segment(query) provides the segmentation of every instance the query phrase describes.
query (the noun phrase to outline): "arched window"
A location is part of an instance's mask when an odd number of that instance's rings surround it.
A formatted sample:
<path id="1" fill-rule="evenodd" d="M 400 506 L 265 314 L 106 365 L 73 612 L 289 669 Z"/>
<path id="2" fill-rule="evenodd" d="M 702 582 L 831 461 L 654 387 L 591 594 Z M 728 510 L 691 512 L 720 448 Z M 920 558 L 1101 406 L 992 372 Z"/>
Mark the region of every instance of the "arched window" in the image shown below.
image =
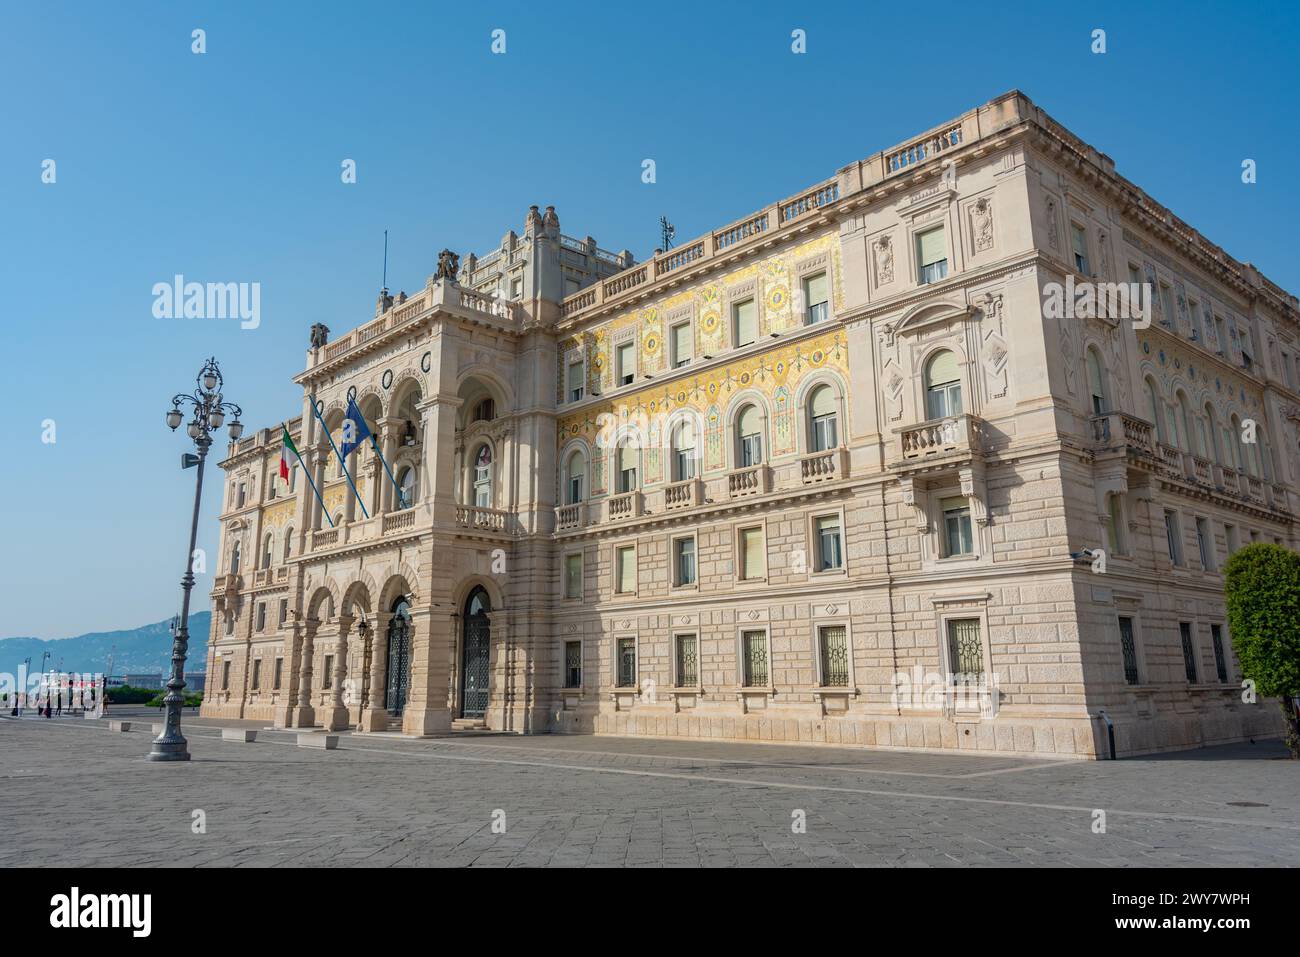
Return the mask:
<path id="1" fill-rule="evenodd" d="M 488 508 L 492 507 L 493 498 L 492 479 L 492 451 L 489 445 L 485 444 L 479 447 L 474 462 L 473 483 L 474 503 L 476 507 Z"/>
<path id="2" fill-rule="evenodd" d="M 696 477 L 696 443 L 694 422 L 689 419 L 685 419 L 676 425 L 672 433 L 671 440 L 672 446 L 671 451 L 672 481 L 685 481 Z"/>
<path id="3" fill-rule="evenodd" d="M 1161 413 L 1162 405 L 1154 381 L 1148 377 L 1145 381 L 1145 388 L 1152 422 L 1155 426 L 1157 439 L 1163 443 L 1166 439 L 1166 432 L 1164 422 L 1164 417 Z"/>
<path id="4" fill-rule="evenodd" d="M 566 504 L 577 504 L 584 500 L 585 488 L 585 479 L 586 465 L 585 456 L 581 450 L 574 450 L 568 458 L 566 468 L 566 483 L 565 488 Z"/>
<path id="5" fill-rule="evenodd" d="M 736 419 L 737 445 L 737 467 L 746 468 L 761 464 L 763 459 L 762 425 L 760 412 L 757 406 L 750 404 L 743 407 Z"/>
<path id="6" fill-rule="evenodd" d="M 293 528 L 290 526 L 285 533 L 283 551 L 283 559 L 286 563 L 292 555 Z"/>
<path id="7" fill-rule="evenodd" d="M 616 491 L 620 494 L 631 492 L 637 488 L 637 455 L 635 446 L 630 438 L 624 438 L 619 443 L 617 450 L 617 478 Z"/>
<path id="8" fill-rule="evenodd" d="M 492 421 L 495 417 L 495 404 L 493 399 L 489 397 L 481 400 L 475 405 L 471 421 Z"/>
<path id="9" fill-rule="evenodd" d="M 1200 454 L 1200 449 L 1191 425 L 1192 418 L 1185 393 L 1180 390 L 1177 395 L 1179 426 L 1181 434 L 1181 448 L 1196 454 Z"/>
<path id="10" fill-rule="evenodd" d="M 927 363 L 924 378 L 926 393 L 926 414 L 928 419 L 938 419 L 963 414 L 960 374 L 956 354 L 949 350 L 943 350 L 933 355 Z"/>
<path id="11" fill-rule="evenodd" d="M 273 533 L 268 533 L 265 538 L 262 560 L 262 568 L 266 569 L 271 567 L 273 560 L 273 548 L 274 542 Z"/>
<path id="12" fill-rule="evenodd" d="M 1234 413 L 1230 418 L 1231 435 L 1228 439 L 1233 461 L 1233 467 L 1240 471 L 1244 470 L 1245 456 L 1241 441 L 1241 424 L 1238 416 Z"/>
<path id="13" fill-rule="evenodd" d="M 396 477 L 402 500 L 398 508 L 409 508 L 416 504 L 418 493 L 418 477 L 416 469 L 412 466 L 407 465 L 400 468 Z"/>
<path id="14" fill-rule="evenodd" d="M 810 444 L 812 452 L 824 452 L 838 447 L 838 416 L 836 398 L 830 385 L 822 385 L 815 388 L 810 395 L 808 404 L 810 417 Z"/>
<path id="15" fill-rule="evenodd" d="M 237 539 L 232 545 L 230 567 L 230 575 L 238 575 L 240 568 L 240 557 L 241 550 L 240 543 Z"/>
<path id="16" fill-rule="evenodd" d="M 1219 425 L 1213 406 L 1207 402 L 1204 409 L 1208 432 L 1208 440 L 1206 446 L 1206 454 L 1214 459 L 1216 464 L 1224 464 Z"/>
<path id="17" fill-rule="evenodd" d="M 1088 348 L 1086 360 L 1092 412 L 1093 415 L 1101 415 L 1109 410 L 1105 385 L 1104 369 L 1099 354 L 1095 348 Z"/>

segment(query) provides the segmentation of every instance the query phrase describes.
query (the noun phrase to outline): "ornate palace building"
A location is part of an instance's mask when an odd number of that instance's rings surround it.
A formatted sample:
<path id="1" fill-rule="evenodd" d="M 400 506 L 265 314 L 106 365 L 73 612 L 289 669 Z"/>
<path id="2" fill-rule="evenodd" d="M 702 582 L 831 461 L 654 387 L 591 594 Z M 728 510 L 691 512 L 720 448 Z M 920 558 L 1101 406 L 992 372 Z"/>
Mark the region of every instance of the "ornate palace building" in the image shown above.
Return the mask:
<path id="1" fill-rule="evenodd" d="M 1245 702 L 1224 616 L 1222 567 L 1233 549 L 1258 539 L 1295 547 L 1300 450 L 1300 311 L 1296 299 L 1212 243 L 1115 171 L 1113 162 L 1014 91 L 731 224 L 641 262 L 563 233 L 554 208 L 536 208 L 486 256 L 442 255 L 437 274 L 412 296 L 381 294 L 373 317 L 333 339 L 318 325 L 302 372 L 303 406 L 287 426 L 324 498 L 324 514 L 299 468 L 281 482 L 279 424 L 232 445 L 224 463 L 225 497 L 204 713 L 300 726 L 442 735 L 468 726 L 520 732 L 589 732 L 1099 757 L 1156 751 L 1279 733 L 1276 707 Z M 351 396 L 379 440 L 348 455 L 359 503 L 332 452 Z M 1126 284 L 1095 309 L 1075 308 L 1075 289 Z"/>

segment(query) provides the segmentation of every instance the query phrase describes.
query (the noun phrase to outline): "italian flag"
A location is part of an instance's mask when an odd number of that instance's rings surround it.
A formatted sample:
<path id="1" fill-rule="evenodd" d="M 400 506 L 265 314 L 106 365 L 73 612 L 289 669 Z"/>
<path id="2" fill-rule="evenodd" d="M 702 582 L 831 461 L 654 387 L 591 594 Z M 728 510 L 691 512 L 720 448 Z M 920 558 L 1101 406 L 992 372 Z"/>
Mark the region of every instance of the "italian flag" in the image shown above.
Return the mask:
<path id="1" fill-rule="evenodd" d="M 290 454 L 297 458 L 299 454 L 291 439 L 286 427 L 283 427 L 282 446 L 279 470 L 279 475 L 282 480 L 287 482 L 290 474 Z"/>

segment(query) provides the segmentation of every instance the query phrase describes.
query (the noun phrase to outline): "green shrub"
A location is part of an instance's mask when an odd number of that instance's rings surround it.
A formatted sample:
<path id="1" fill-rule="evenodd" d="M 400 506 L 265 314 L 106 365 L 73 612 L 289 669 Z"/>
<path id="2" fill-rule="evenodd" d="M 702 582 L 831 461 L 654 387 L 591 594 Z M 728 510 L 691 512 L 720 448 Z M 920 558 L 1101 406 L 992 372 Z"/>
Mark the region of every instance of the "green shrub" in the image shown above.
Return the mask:
<path id="1" fill-rule="evenodd" d="M 1278 698 L 1288 726 L 1287 743 L 1293 757 L 1300 758 L 1300 720 L 1295 704 L 1300 695 L 1300 554 L 1278 545 L 1257 543 L 1244 547 L 1231 556 L 1225 567 L 1225 595 L 1232 645 L 1241 664 L 1243 676 L 1253 681 L 1258 695 Z"/>

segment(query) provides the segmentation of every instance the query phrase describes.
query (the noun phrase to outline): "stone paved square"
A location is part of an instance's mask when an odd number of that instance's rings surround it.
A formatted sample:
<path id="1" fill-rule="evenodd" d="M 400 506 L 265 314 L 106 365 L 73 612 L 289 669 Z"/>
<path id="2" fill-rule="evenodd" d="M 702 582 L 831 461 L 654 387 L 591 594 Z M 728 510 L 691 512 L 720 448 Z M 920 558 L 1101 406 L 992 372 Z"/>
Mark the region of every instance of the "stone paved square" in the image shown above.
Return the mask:
<path id="1" fill-rule="evenodd" d="M 298 748 L 295 734 L 260 730 L 254 744 L 221 740 L 221 722 L 185 717 L 193 760 L 180 766 L 146 762 L 155 713 L 141 712 L 128 733 L 112 733 L 104 720 L 22 718 L 0 720 L 0 826 L 9 837 L 0 848 L 0 865 L 157 866 L 353 866 L 637 867 L 1294 866 L 1300 863 L 1300 799 L 1296 797 L 1295 768 L 1275 741 L 1111 762 L 1050 761 L 857 749 L 583 736 L 459 736 L 431 739 L 342 734 L 337 751 Z M 1106 833 L 1093 833 L 1094 810 L 1106 811 Z M 192 833 L 194 811 L 203 811 L 206 833 Z M 806 833 L 791 827 L 800 811 L 806 820 Z"/>

